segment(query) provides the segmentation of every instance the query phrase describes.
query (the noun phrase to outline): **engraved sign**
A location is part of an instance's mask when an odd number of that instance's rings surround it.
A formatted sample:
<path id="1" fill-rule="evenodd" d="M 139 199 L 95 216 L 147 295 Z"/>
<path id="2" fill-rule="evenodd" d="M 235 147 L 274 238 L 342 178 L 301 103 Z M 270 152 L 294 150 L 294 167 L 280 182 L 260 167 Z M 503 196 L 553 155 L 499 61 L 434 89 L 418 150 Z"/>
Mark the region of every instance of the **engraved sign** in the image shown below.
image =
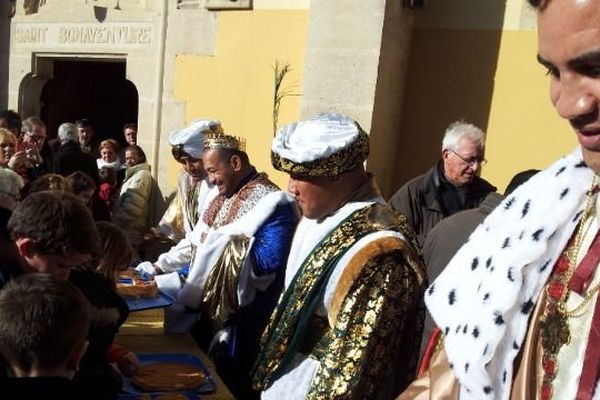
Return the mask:
<path id="1" fill-rule="evenodd" d="M 66 47 L 70 49 L 96 47 L 117 49 L 126 48 L 145 48 L 152 45 L 153 35 L 152 23 L 78 23 L 74 24 L 54 23 L 14 23 L 13 28 L 13 46 L 17 47 L 56 48 Z"/>
<path id="2" fill-rule="evenodd" d="M 46 42 L 47 27 L 27 27 L 20 29 L 15 29 L 15 32 L 13 36 L 16 43 L 29 43 L 33 44 L 44 43 Z"/>

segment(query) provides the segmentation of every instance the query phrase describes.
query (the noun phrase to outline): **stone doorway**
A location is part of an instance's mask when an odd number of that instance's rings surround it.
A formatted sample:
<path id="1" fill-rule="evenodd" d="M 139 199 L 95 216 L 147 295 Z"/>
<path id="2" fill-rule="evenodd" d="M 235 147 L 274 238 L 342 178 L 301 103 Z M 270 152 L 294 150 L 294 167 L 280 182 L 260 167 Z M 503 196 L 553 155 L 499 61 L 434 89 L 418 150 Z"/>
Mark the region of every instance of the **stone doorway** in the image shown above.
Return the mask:
<path id="1" fill-rule="evenodd" d="M 133 122 L 137 123 L 139 106 L 138 92 L 134 84 L 126 79 L 126 64 L 125 59 L 109 60 L 48 59 L 44 61 L 52 64 L 42 69 L 51 72 L 51 77 L 47 79 L 42 79 L 41 92 L 39 90 L 39 115 L 48 124 L 48 137 L 55 137 L 58 126 L 64 122 L 73 122 L 78 119 L 85 118 L 92 120 L 98 139 L 114 138 L 123 144 L 122 127 L 125 123 Z M 39 75 L 32 79 L 40 80 Z"/>

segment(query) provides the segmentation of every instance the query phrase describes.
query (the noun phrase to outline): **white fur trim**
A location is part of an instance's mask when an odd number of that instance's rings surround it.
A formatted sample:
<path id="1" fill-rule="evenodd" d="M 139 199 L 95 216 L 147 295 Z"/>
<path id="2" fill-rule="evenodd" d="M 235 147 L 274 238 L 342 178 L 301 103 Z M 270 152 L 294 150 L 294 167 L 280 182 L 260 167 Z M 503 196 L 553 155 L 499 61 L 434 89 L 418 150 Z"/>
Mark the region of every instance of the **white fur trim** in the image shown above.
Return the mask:
<path id="1" fill-rule="evenodd" d="M 594 172 L 583 164 L 580 148 L 533 177 L 502 202 L 475 231 L 438 278 L 426 291 L 426 303 L 436 323 L 445 334 L 445 349 L 454 372 L 461 384 L 461 399 L 508 399 L 512 385 L 513 363 L 525 337 L 530 314 L 560 254 L 575 228 L 582 211 Z"/>
<path id="2" fill-rule="evenodd" d="M 209 230 L 206 234 L 205 240 L 198 246 L 188 278 L 178 295 L 179 302 L 195 309 L 199 306 L 203 289 L 209 274 L 232 235 L 244 235 L 252 239 L 255 233 L 264 223 L 278 205 L 293 202 L 293 197 L 287 193 L 277 191 L 268 194 L 259 201 L 253 209 L 235 222 L 223 226 L 216 230 Z M 256 289 L 246 285 L 242 288 L 238 284 L 238 298 L 247 298 L 253 296 L 248 292 Z M 250 263 L 244 263 L 244 267 L 248 268 Z M 194 231 L 199 235 L 193 234 L 199 237 L 202 233 Z M 246 284 L 250 281 L 240 282 Z"/>

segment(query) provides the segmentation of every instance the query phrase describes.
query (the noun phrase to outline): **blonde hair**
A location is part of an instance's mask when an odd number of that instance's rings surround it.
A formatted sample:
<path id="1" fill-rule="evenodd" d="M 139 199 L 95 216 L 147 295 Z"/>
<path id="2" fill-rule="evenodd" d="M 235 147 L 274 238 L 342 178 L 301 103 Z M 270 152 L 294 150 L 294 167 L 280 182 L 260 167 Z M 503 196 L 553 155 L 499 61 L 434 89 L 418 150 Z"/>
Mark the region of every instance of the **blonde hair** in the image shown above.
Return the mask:
<path id="1" fill-rule="evenodd" d="M 16 146 L 17 141 L 17 137 L 9 130 L 5 128 L 0 128 L 0 142 L 1 142 L 7 139 L 10 141 L 12 141 Z"/>
<path id="2" fill-rule="evenodd" d="M 96 272 L 103 277 L 113 286 L 116 286 L 115 273 L 121 271 L 128 267 L 133 259 L 133 249 L 129 240 L 125 232 L 118 226 L 113 223 L 99 220 L 96 224 L 100 239 L 100 249 L 99 258 L 97 261 Z"/>
<path id="3" fill-rule="evenodd" d="M 105 148 L 112 148 L 115 153 L 119 152 L 120 147 L 117 141 L 113 139 L 106 139 L 101 142 L 99 148 L 101 150 Z"/>
<path id="4" fill-rule="evenodd" d="M 72 193 L 71 185 L 66 178 L 58 174 L 51 173 L 42 176 L 34 180 L 31 185 L 29 192 L 30 193 L 38 192 L 47 190 Z"/>

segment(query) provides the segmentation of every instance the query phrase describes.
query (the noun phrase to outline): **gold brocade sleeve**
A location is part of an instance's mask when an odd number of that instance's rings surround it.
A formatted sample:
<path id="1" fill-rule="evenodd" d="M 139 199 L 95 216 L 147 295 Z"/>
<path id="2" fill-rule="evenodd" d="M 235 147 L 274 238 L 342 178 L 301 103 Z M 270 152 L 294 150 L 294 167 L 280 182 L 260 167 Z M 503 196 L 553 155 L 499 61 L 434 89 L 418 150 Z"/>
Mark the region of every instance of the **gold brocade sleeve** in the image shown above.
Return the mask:
<path id="1" fill-rule="evenodd" d="M 322 363 L 314 379 L 307 399 L 363 399 L 392 398 L 414 378 L 416 362 L 421 334 L 423 313 L 422 302 L 422 287 L 414 270 L 406 264 L 399 250 L 368 261 L 354 282 L 343 302 L 334 326 L 328 330 L 310 355 Z"/>
<path id="2" fill-rule="evenodd" d="M 227 324 L 229 320 L 237 311 L 239 307 L 237 292 L 239 278 L 245 257 L 248 251 L 250 240 L 248 237 L 241 235 L 232 235 L 223 252 L 211 270 L 206 282 L 202 296 L 201 311 L 212 321 L 214 330 L 222 329 Z"/>
<path id="3" fill-rule="evenodd" d="M 178 190 L 174 198 L 173 198 L 158 224 L 161 231 L 170 239 L 174 241 L 180 241 L 185 236 L 184 221 L 182 200 L 180 191 Z"/>

